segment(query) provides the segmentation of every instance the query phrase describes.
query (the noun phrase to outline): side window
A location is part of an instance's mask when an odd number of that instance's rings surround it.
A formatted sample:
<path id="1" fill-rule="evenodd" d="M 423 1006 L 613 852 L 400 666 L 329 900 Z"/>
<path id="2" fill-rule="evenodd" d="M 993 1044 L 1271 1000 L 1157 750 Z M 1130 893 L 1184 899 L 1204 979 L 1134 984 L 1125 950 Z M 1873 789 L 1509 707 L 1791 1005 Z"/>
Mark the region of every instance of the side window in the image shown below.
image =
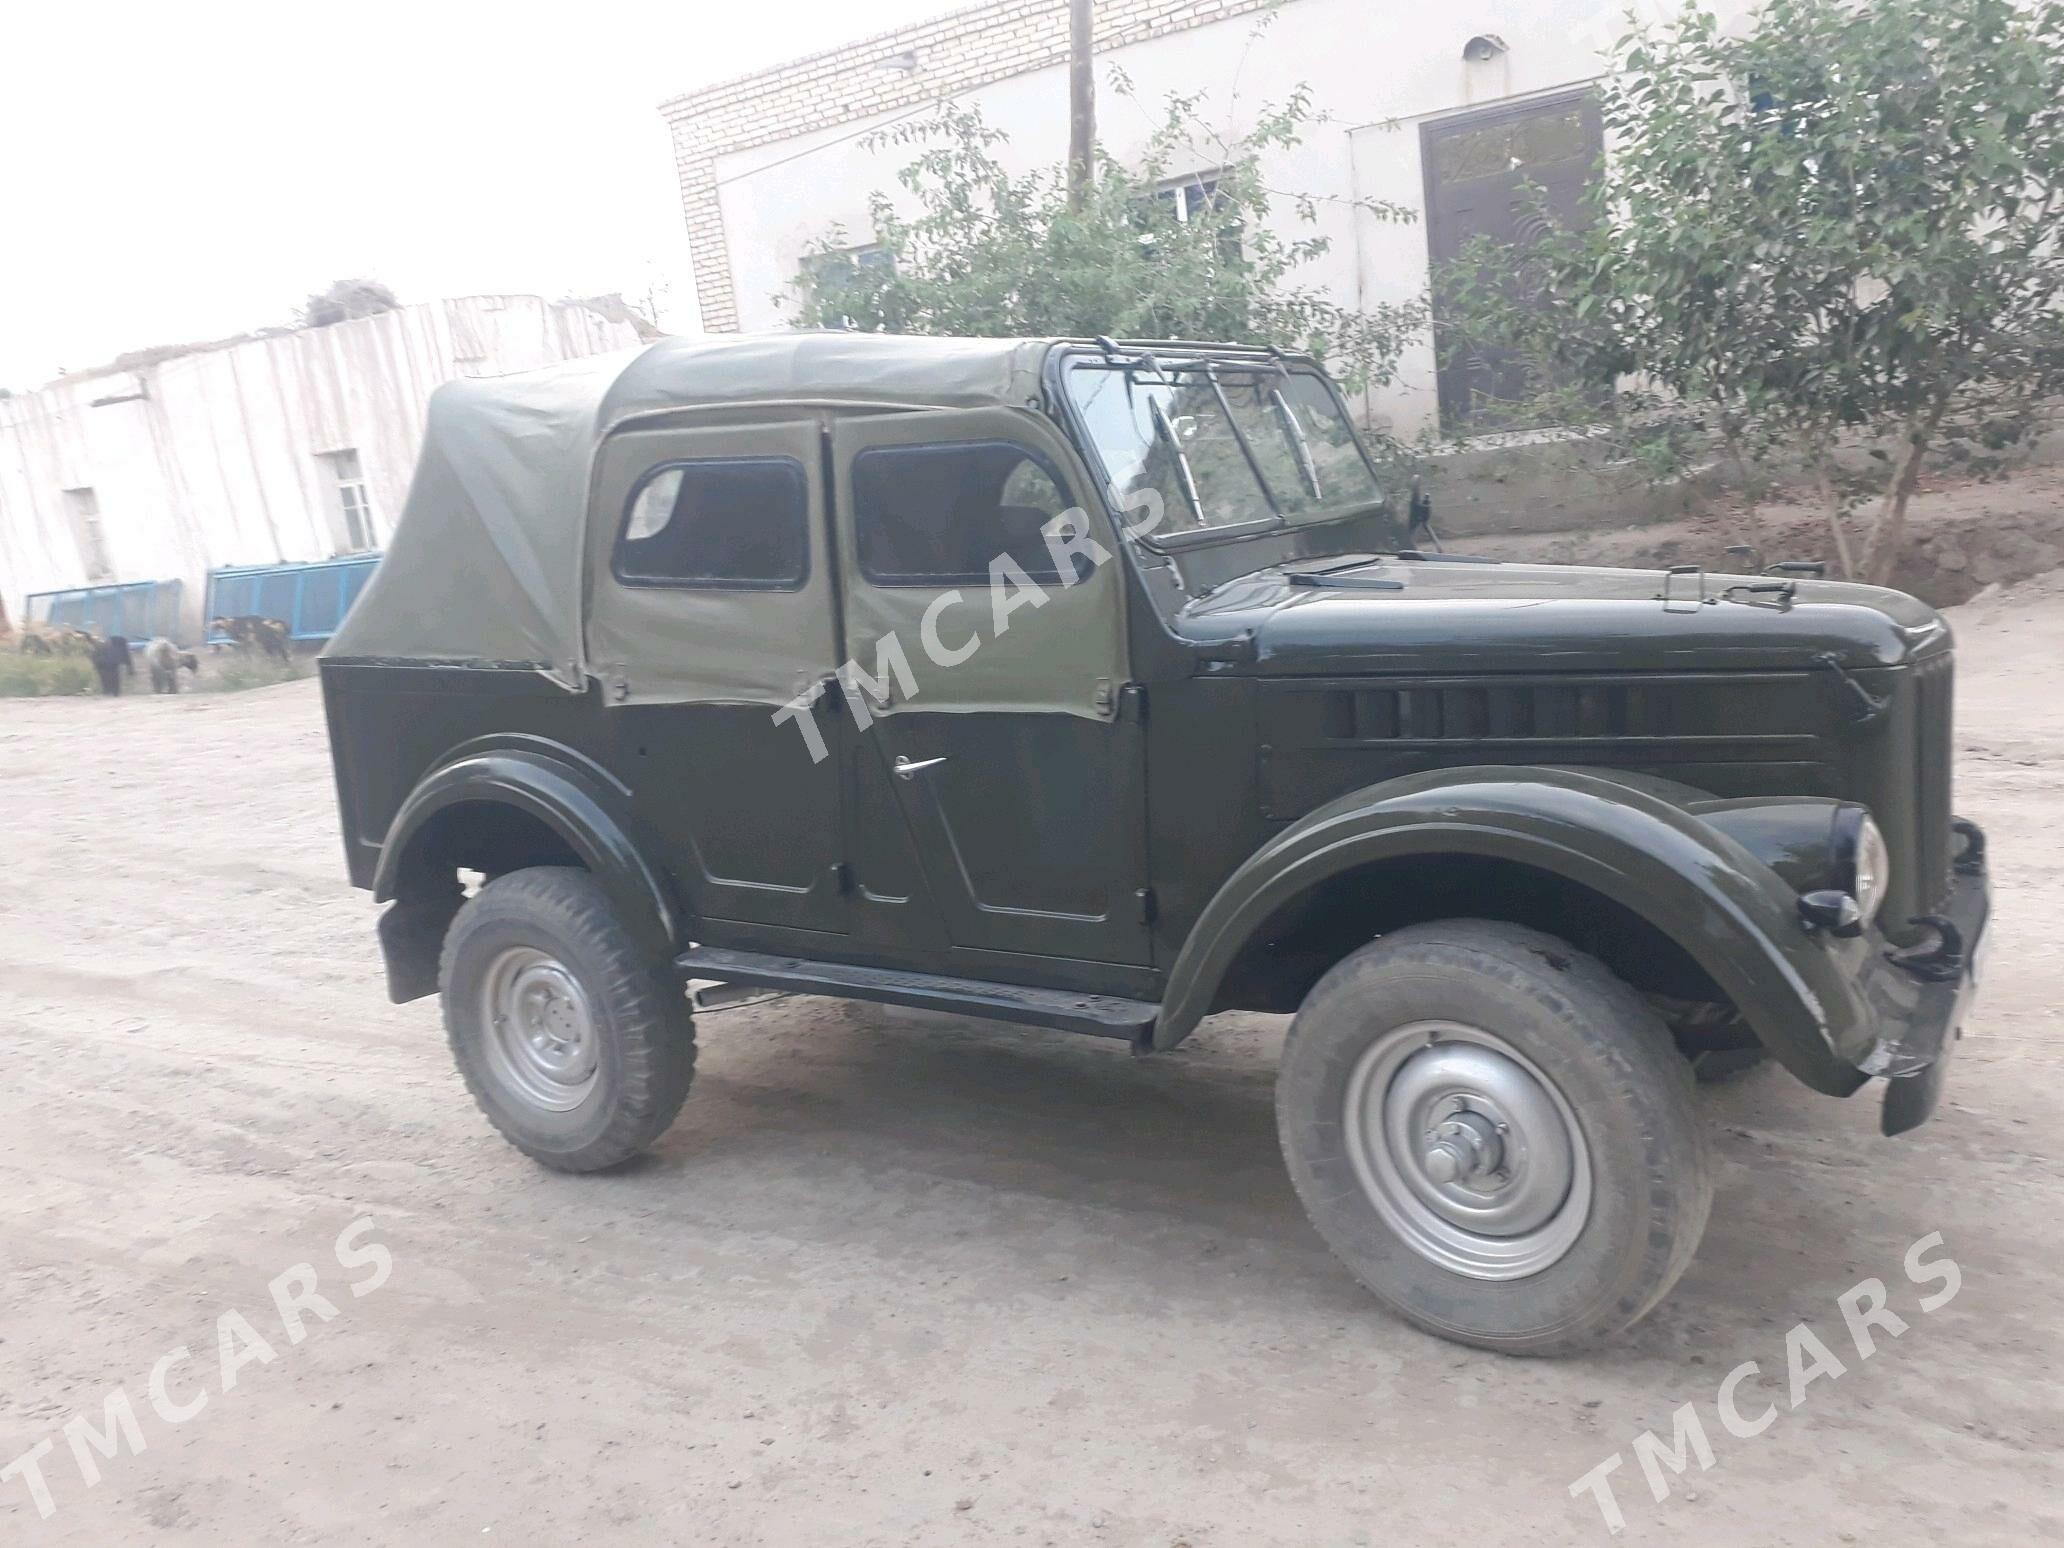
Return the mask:
<path id="1" fill-rule="evenodd" d="M 864 576 L 882 585 L 938 585 L 987 584 L 991 562 L 1002 555 L 1015 560 L 1035 582 L 1056 583 L 1059 578 L 1043 532 L 1048 523 L 1071 507 L 1062 476 L 1039 455 L 1009 442 L 962 442 L 864 449 L 854 458 L 851 473 L 858 558 Z"/>
<path id="2" fill-rule="evenodd" d="M 801 585 L 807 574 L 808 485 L 803 466 L 790 457 L 683 460 L 650 470 L 631 492 L 613 560 L 614 573 L 626 584 L 750 589 L 792 589 Z"/>

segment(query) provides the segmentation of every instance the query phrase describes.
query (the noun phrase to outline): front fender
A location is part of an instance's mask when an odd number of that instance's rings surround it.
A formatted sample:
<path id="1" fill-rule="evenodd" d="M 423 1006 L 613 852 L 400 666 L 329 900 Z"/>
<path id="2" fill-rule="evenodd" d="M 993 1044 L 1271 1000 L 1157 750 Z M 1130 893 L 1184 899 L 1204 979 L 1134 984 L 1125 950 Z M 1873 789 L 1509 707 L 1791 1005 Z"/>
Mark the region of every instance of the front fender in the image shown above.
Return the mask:
<path id="1" fill-rule="evenodd" d="M 1237 954 L 1271 915 L 1307 889 L 1353 867 L 1393 858 L 1466 854 L 1512 861 L 1566 878 L 1632 909 L 1682 946 L 1731 999 L 1768 1049 L 1810 1087 L 1838 1096 L 1850 1094 L 1865 1078 L 1854 1067 L 1873 1043 L 1871 1016 L 1856 987 L 1870 947 L 1864 941 L 1808 936 L 1799 922 L 1797 895 L 1773 869 L 1726 832 L 1687 809 L 1701 793 L 1659 779 L 1571 769 L 1501 766 L 1456 768 L 1400 777 L 1349 794 L 1313 811 L 1267 843 L 1236 870 L 1205 909 L 1177 958 L 1153 1041 L 1157 1049 L 1179 1044 L 1205 1015 Z"/>
<path id="2" fill-rule="evenodd" d="M 677 948 L 680 920 L 668 886 L 635 839 L 636 825 L 623 792 L 598 770 L 573 757 L 525 746 L 465 750 L 420 782 L 396 814 L 383 841 L 373 883 L 375 899 L 384 903 L 397 896 L 413 844 L 439 813 L 458 804 L 485 801 L 509 805 L 538 819 L 563 839 L 606 889 L 617 911 L 643 947 L 668 960 Z"/>

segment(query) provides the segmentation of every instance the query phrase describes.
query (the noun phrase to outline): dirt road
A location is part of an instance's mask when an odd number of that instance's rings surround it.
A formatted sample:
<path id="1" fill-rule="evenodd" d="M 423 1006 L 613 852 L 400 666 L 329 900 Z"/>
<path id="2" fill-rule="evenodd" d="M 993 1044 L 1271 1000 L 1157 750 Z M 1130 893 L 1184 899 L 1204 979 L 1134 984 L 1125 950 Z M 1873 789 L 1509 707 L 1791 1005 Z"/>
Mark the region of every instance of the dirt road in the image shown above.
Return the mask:
<path id="1" fill-rule="evenodd" d="M 539 1171 L 490 1134 L 451 1071 L 433 1003 L 385 1004 L 367 899 L 344 886 L 314 685 L 214 696 L 0 703 L 0 1467 L 34 1450 L 55 1514 L 41 1516 L 22 1469 L 0 1483 L 0 1543 L 17 1544 L 499 1543 L 1257 1545 L 1604 1543 L 1600 1509 L 1569 1485 L 1609 1456 L 1630 1542 L 2015 1545 L 2064 1538 L 2064 1466 L 2057 1454 L 2064 1107 L 2064 584 L 1963 609 L 1961 806 L 1993 831 L 2001 911 L 1987 992 L 1936 1121 L 1900 1142 L 1877 1137 L 1875 1096 L 1832 1104 L 1775 1075 L 1706 1098 L 1722 1168 L 1710 1233 L 1675 1296 L 1609 1355 L 1549 1364 L 1478 1355 L 1414 1333 L 1377 1310 L 1304 1225 L 1276 1152 L 1269 1095 L 1277 1021 L 1228 1017 L 1175 1056 L 1142 1062 L 1092 1040 L 791 1000 L 707 1018 L 696 1091 L 656 1159 L 626 1175 L 572 1180 Z M 1716 1456 L 1652 1500 L 1633 1440 L 1695 1403 Z M 1835 1299 L 1864 1276 L 1883 1278 L 1908 1330 L 1859 1364 Z M 1935 1230 L 1962 1272 L 1956 1298 L 1925 1314 L 1901 1264 L 1911 1242 Z M 63 1428 L 121 1389 L 146 1449 L 106 1458 Z M 1805 1320 L 1849 1368 L 1788 1401 L 1786 1331 Z M 1751 1359 L 1737 1406 L 1775 1419 L 1745 1440 L 1715 1419 L 1721 1377 Z M 295 1343 L 267 1285 L 304 1262 L 314 1290 Z"/>

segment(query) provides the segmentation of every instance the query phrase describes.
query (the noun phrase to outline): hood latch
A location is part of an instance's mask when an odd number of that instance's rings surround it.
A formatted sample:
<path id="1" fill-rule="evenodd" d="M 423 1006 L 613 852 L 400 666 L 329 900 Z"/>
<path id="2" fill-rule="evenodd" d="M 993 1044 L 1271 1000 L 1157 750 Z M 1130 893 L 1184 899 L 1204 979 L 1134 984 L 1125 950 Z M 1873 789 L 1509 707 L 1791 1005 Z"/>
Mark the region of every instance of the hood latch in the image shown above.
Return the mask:
<path id="1" fill-rule="evenodd" d="M 1861 725 L 1874 720 L 1886 710 L 1891 701 L 1891 695 L 1873 695 L 1842 663 L 1835 654 L 1823 652 L 1814 658 L 1815 665 L 1832 673 L 1838 684 L 1838 695 L 1845 714 L 1851 723 Z"/>

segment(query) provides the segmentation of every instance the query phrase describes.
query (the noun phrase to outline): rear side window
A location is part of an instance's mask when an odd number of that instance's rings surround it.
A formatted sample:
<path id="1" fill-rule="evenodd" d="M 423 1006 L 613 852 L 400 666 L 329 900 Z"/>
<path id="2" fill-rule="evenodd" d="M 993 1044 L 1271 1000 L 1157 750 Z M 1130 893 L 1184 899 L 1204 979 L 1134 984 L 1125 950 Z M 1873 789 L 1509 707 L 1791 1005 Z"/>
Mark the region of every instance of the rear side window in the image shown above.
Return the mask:
<path id="1" fill-rule="evenodd" d="M 1070 506 L 1062 477 L 1039 455 L 1007 442 L 960 442 L 865 449 L 854 457 L 851 476 L 858 557 L 866 578 L 883 585 L 987 584 L 992 561 L 1003 555 L 1015 560 L 1033 580 L 1049 584 L 1059 580 L 1043 529 Z"/>
<path id="2" fill-rule="evenodd" d="M 665 464 L 648 471 L 630 495 L 613 562 L 615 575 L 626 584 L 743 589 L 792 589 L 801 585 L 807 574 L 808 487 L 803 465 L 790 457 L 697 459 Z"/>

